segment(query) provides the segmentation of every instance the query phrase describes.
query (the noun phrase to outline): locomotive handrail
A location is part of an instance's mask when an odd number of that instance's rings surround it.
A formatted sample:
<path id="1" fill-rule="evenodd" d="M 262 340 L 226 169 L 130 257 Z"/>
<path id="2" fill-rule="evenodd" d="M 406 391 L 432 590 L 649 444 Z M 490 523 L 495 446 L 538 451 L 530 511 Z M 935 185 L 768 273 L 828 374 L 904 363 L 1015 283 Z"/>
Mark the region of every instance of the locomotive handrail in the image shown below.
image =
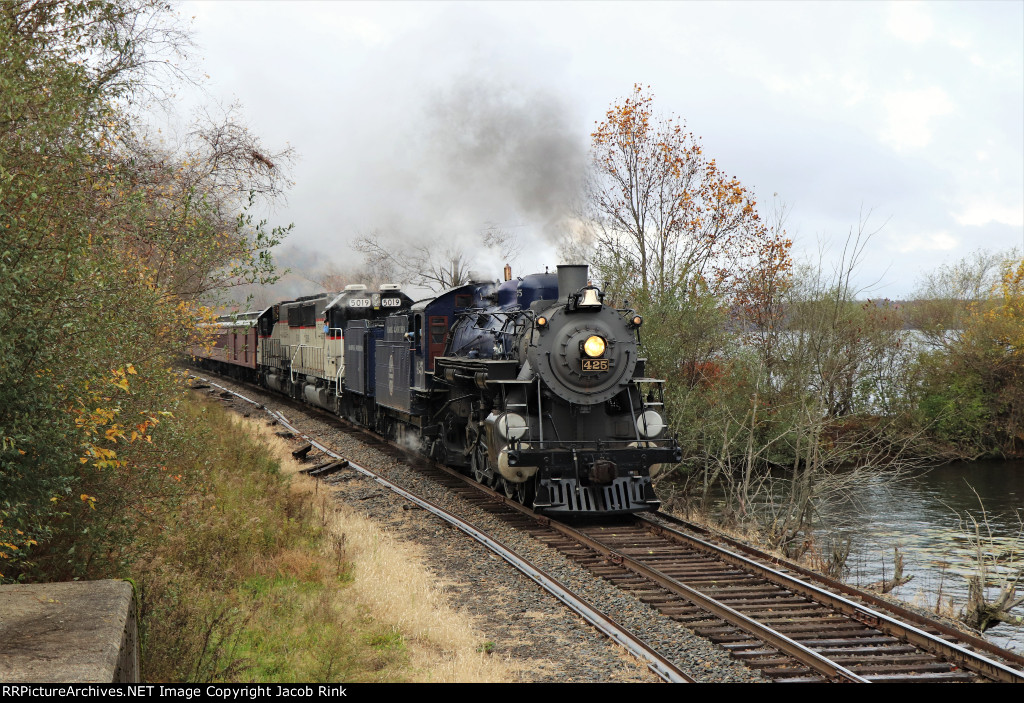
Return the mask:
<path id="1" fill-rule="evenodd" d="M 336 364 L 335 385 L 335 397 L 342 397 L 342 380 L 344 376 L 345 368 L 344 360 L 340 364 Z"/>
<path id="2" fill-rule="evenodd" d="M 575 440 L 556 440 L 522 440 L 531 444 L 531 449 L 543 449 L 545 444 L 550 445 L 559 445 L 551 448 L 582 449 L 589 447 L 596 447 L 600 449 L 615 449 L 617 445 L 624 445 L 624 448 L 637 448 L 629 446 L 636 443 L 636 439 Z M 671 437 L 642 439 L 638 441 L 647 446 L 638 448 L 672 448 L 676 440 Z"/>

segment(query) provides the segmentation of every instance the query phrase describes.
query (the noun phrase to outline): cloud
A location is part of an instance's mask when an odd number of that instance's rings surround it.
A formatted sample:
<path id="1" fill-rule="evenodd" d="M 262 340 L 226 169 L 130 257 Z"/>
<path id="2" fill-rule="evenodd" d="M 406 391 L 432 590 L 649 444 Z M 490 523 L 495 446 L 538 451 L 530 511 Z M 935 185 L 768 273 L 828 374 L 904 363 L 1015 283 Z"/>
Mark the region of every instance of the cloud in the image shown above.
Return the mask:
<path id="1" fill-rule="evenodd" d="M 374 47 L 383 44 L 392 38 L 392 34 L 380 24 L 363 17 L 351 16 L 342 18 L 337 22 L 337 26 L 343 36 L 351 37 L 361 42 L 368 47 Z"/>
<path id="2" fill-rule="evenodd" d="M 940 231 L 935 233 L 918 234 L 899 238 L 895 245 L 897 251 L 904 254 L 913 252 L 928 251 L 949 251 L 959 246 L 959 241 L 947 231 Z"/>
<path id="3" fill-rule="evenodd" d="M 1012 199 L 1001 199 L 991 196 L 982 196 L 970 200 L 957 212 L 952 212 L 951 215 L 957 223 L 963 226 L 980 226 L 993 222 L 1018 227 L 1024 226 L 1024 205 L 1018 195 L 1016 204 L 1007 201 Z"/>
<path id="4" fill-rule="evenodd" d="M 802 5 L 693 3 L 644 5 L 639 13 L 626 3 L 557 3 L 538 8 L 522 3 L 304 3 L 298 6 L 263 3 L 185 3 L 184 14 L 196 14 L 207 69 L 228 101 L 233 93 L 248 106 L 254 128 L 272 144 L 290 140 L 301 153 L 289 205 L 272 219 L 297 224 L 292 239 L 326 259 L 360 262 L 348 245 L 356 235 L 378 229 L 404 241 L 455 241 L 470 249 L 488 221 L 518 233 L 526 245 L 516 270 L 539 270 L 555 260 L 549 244 L 566 224 L 563 210 L 573 194 L 594 121 L 637 80 L 653 85 L 660 111 L 681 113 L 722 166 L 764 197 L 776 192 L 794 208 L 789 231 L 845 233 L 859 203 L 899 222 L 878 240 L 879 271 L 891 264 L 902 287 L 906 270 L 976 246 L 1020 245 L 1022 212 L 1021 54 L 1022 3 L 807 3 Z M 648 38 L 619 51 L 624 35 Z"/>
<path id="5" fill-rule="evenodd" d="M 927 40 L 933 33 L 934 25 L 927 7 L 921 2 L 913 2 L 901 1 L 890 4 L 886 25 L 886 29 L 895 36 L 910 43 L 919 44 Z"/>
<path id="6" fill-rule="evenodd" d="M 889 92 L 884 95 L 883 102 L 887 115 L 887 123 L 880 135 L 881 139 L 898 150 L 922 148 L 930 144 L 932 137 L 931 123 L 934 118 L 952 112 L 954 105 L 944 90 L 936 86 L 918 90 Z"/>

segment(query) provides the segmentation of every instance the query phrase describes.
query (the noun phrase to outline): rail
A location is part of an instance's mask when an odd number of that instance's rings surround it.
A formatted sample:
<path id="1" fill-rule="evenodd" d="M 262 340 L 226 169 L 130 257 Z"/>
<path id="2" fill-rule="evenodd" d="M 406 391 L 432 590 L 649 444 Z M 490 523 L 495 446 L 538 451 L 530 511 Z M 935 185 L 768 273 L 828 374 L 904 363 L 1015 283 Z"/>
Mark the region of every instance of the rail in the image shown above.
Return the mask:
<path id="1" fill-rule="evenodd" d="M 724 562 L 832 610 L 839 615 L 905 642 L 923 652 L 958 665 L 981 676 L 1001 682 L 1024 682 L 1024 673 L 895 618 L 739 554 L 740 547 L 772 563 L 770 556 L 724 537 L 737 551 L 728 549 L 644 517 L 637 522 L 659 537 L 714 556 Z M 625 569 L 691 602 L 758 640 L 766 642 L 775 649 L 829 680 L 867 683 L 868 678 L 831 660 L 807 646 L 726 605 L 654 567 L 606 545 L 576 529 L 541 515 L 493 490 L 471 481 L 460 473 L 441 465 L 433 464 L 436 469 L 473 485 L 492 498 L 600 555 L 603 563 Z M 995 646 L 954 631 L 957 637 L 975 647 L 997 651 L 1013 662 L 1017 655 L 999 650 Z M 807 577 L 829 582 L 829 587 L 846 588 L 850 594 L 864 599 L 868 595 L 809 572 Z M 897 605 L 885 604 L 886 609 L 903 617 Z M 683 523 L 677 519 L 659 513 L 664 521 Z M 331 453 L 311 440 L 313 445 Z M 706 535 L 707 530 L 693 527 Z M 235 393 L 248 402 L 258 404 Z M 791 570 L 799 567 L 785 565 Z"/>
<path id="2" fill-rule="evenodd" d="M 456 527 L 492 551 L 555 597 L 564 604 L 647 665 L 650 670 L 668 683 L 690 683 L 696 681 L 633 634 L 626 628 L 605 615 L 585 600 L 511 550 L 470 523 L 459 518 L 429 501 L 406 490 L 368 469 L 346 460 L 349 467 L 400 495 Z M 194 376 L 213 387 L 218 388 L 262 409 L 286 428 L 328 456 L 338 460 L 345 460 L 341 456 L 302 432 L 287 421 L 284 415 L 268 408 L 254 400 L 205 378 Z"/>
<path id="3" fill-rule="evenodd" d="M 763 564 L 721 546 L 658 524 L 645 517 L 640 517 L 653 529 L 672 539 L 687 543 L 726 559 L 736 565 L 826 605 L 858 621 L 868 623 L 881 631 L 904 640 L 930 653 L 959 662 L 968 668 L 999 682 L 1024 683 L 1024 671 L 1017 670 L 889 616 L 879 611 Z M 995 649 L 994 645 L 947 628 L 938 628 L 947 635 L 971 640 L 971 645 L 989 650 Z M 840 588 L 849 594 L 864 597 L 863 593 L 829 579 L 829 587 Z M 822 581 L 826 578 L 802 569 L 807 577 Z M 911 613 L 902 609 L 901 617 L 908 617 Z M 771 559 L 770 555 L 761 552 L 762 558 Z"/>

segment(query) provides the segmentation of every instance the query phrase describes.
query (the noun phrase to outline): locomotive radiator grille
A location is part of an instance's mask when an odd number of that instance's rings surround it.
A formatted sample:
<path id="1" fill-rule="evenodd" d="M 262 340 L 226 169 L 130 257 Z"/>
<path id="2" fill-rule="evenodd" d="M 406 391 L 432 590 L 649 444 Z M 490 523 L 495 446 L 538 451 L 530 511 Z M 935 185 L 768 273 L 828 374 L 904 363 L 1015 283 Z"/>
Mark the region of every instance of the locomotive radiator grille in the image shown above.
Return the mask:
<path id="1" fill-rule="evenodd" d="M 295 373 L 299 373 L 313 375 L 320 377 L 324 377 L 324 349 L 320 347 L 315 347 L 307 345 L 298 345 L 295 349 L 293 358 L 291 361 L 291 367 Z"/>

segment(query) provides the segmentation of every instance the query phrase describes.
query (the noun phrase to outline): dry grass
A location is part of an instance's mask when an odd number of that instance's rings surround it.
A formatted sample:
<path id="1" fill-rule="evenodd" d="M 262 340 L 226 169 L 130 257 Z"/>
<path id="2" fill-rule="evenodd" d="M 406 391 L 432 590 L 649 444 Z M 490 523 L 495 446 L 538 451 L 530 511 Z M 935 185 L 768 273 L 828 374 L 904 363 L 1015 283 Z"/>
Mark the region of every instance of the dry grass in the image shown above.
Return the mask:
<path id="1" fill-rule="evenodd" d="M 299 473 L 304 466 L 291 457 L 293 446 L 270 431 L 265 421 L 238 418 L 238 422 L 254 437 L 259 439 L 280 462 L 282 473 L 290 477 L 290 491 L 310 502 L 324 532 L 320 555 L 347 562 L 352 581 L 333 595 L 325 594 L 325 599 L 338 601 L 333 607 L 356 607 L 381 628 L 391 632 L 378 645 L 403 647 L 407 658 L 407 667 L 402 679 L 420 682 L 510 682 L 518 679 L 516 664 L 486 654 L 486 638 L 473 629 L 466 616 L 454 609 L 438 586 L 436 577 L 426 569 L 420 547 L 396 539 L 380 526 L 344 505 L 338 505 L 316 480 Z M 312 568 L 313 559 L 300 551 L 284 551 L 274 557 L 276 570 L 282 573 L 303 573 Z"/>

